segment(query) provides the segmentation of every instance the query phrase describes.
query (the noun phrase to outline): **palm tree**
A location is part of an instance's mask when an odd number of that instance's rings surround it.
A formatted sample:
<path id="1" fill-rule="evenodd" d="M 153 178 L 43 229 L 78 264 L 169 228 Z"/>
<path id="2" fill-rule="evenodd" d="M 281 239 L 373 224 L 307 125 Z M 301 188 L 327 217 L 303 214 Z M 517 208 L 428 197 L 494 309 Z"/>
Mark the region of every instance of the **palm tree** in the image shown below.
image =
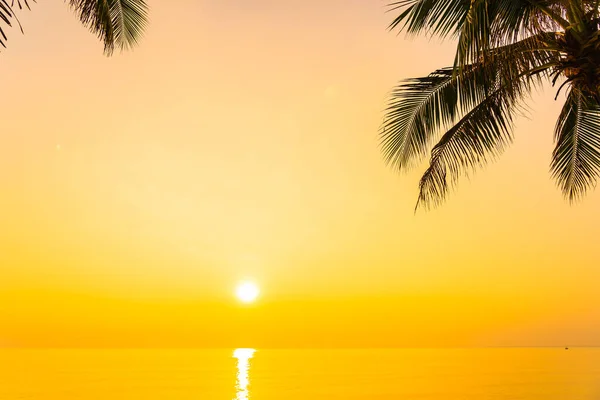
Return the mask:
<path id="1" fill-rule="evenodd" d="M 90 29 L 104 44 L 104 53 L 111 56 L 116 48 L 122 51 L 127 50 L 137 44 L 147 23 L 148 15 L 148 8 L 145 0 L 65 0 L 78 16 L 83 25 Z M 30 8 L 30 2 L 36 0 L 0 0 L 0 23 L 10 27 L 16 22 L 20 29 L 23 30 L 15 12 L 16 9 Z M 2 25 L 0 25 L 0 45 L 6 47 L 7 37 Z"/>
<path id="2" fill-rule="evenodd" d="M 380 133 L 384 155 L 388 163 L 404 171 L 422 160 L 431 149 L 429 166 L 420 180 L 417 206 L 431 207 L 440 204 L 459 178 L 498 156 L 513 139 L 513 121 L 533 89 L 545 83 L 557 86 L 555 100 L 562 90 L 567 96 L 554 130 L 555 148 L 552 155 L 551 172 L 566 198 L 571 202 L 579 199 L 596 183 L 600 170 L 600 0 L 401 0 L 390 4 L 391 9 L 400 13 L 389 26 L 412 35 L 422 33 L 442 37 L 454 37 L 458 44 L 455 58 L 451 67 L 439 69 L 424 77 L 404 80 L 392 90 Z"/>

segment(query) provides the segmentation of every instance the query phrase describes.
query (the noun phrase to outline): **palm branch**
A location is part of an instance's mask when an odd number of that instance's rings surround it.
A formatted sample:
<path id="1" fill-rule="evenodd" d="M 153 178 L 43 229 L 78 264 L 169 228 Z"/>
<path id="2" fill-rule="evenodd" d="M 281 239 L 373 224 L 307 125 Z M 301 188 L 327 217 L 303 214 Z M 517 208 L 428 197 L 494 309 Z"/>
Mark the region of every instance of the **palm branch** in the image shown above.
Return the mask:
<path id="1" fill-rule="evenodd" d="M 553 150 L 551 167 L 553 176 L 557 179 L 559 185 L 570 201 L 576 200 L 584 195 L 589 188 L 594 186 L 600 172 L 600 107 L 596 99 L 588 97 L 577 89 L 572 89 L 569 94 L 558 120 L 555 131 L 556 148 Z"/>
<path id="2" fill-rule="evenodd" d="M 28 0 L 0 0 L 0 44 L 2 47 L 6 47 L 6 42 L 8 38 L 5 32 L 5 27 L 12 27 L 15 21 L 22 33 L 23 30 L 14 8 L 22 9 L 25 7 L 29 9 L 30 8 Z"/>
<path id="3" fill-rule="evenodd" d="M 104 44 L 105 54 L 111 55 L 115 48 L 121 50 L 127 50 L 137 44 L 147 24 L 148 12 L 148 8 L 145 0 L 69 0 L 70 7 L 78 14 L 80 21 L 94 33 L 95 33 Z"/>
<path id="4" fill-rule="evenodd" d="M 104 53 L 111 56 L 116 48 L 122 51 L 130 49 L 138 43 L 147 24 L 148 18 L 148 7 L 145 0 L 68 0 L 68 4 L 76 13 L 82 23 L 104 43 Z M 7 36 L 5 32 L 5 27 L 12 27 L 14 21 L 23 31 L 14 9 L 30 8 L 27 0 L 0 0 L 0 45 L 6 47 Z"/>
<path id="5" fill-rule="evenodd" d="M 422 33 L 444 37 L 453 36 L 457 41 L 457 50 L 453 66 L 435 71 L 426 77 L 404 80 L 392 91 L 380 133 L 383 153 L 387 162 L 402 171 L 413 167 L 431 150 L 430 164 L 420 182 L 417 205 L 431 206 L 439 204 L 459 178 L 499 155 L 512 140 L 512 121 L 533 88 L 544 82 L 569 88 L 569 96 L 556 128 L 556 148 L 551 168 L 553 174 L 566 197 L 572 200 L 579 198 L 596 182 L 600 168 L 599 144 L 600 140 L 600 16 L 599 1 L 583 0 L 402 0 L 391 4 L 391 9 L 401 12 L 390 25 L 391 29 L 403 30 L 412 35 Z"/>

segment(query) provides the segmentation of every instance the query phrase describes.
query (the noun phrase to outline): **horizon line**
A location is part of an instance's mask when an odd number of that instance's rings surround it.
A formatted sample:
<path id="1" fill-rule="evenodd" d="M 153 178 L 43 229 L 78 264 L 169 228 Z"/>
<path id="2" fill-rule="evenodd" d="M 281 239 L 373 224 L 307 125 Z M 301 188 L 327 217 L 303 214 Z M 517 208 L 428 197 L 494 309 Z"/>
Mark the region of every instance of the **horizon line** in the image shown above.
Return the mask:
<path id="1" fill-rule="evenodd" d="M 367 347 L 363 346 L 347 347 L 314 347 L 310 346 L 306 347 L 290 347 L 286 346 L 260 347 L 243 346 L 239 347 L 229 346 L 201 347 L 125 347 L 102 347 L 86 346 L 64 347 L 38 346 L 32 346 L 22 347 L 18 346 L 12 347 L 0 347 L 0 351 L 3 350 L 233 350 L 241 348 L 259 350 L 447 350 L 490 349 L 570 349 L 574 348 L 585 349 L 600 348 L 600 345 L 585 345 L 563 346 L 556 345 L 552 346 L 518 345 L 520 346 L 399 346 L 395 347 L 383 346 L 375 346 Z"/>

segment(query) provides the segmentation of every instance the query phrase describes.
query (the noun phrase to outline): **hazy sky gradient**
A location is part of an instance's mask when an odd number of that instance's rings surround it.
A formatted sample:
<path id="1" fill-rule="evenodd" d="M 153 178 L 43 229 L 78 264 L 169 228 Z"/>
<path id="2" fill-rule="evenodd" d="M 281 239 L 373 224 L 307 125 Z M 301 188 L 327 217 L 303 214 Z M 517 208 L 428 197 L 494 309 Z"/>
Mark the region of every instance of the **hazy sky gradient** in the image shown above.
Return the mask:
<path id="1" fill-rule="evenodd" d="M 413 214 L 418 179 L 425 166 L 403 176 L 384 166 L 376 137 L 387 93 L 399 79 L 422 75 L 452 62 L 452 43 L 407 38 L 385 31 L 390 19 L 383 0 L 274 1 L 210 0 L 151 0 L 151 24 L 140 47 L 133 52 L 105 59 L 101 44 L 81 26 L 62 1 L 43 1 L 21 16 L 26 35 L 11 29 L 8 49 L 1 54 L 3 127 L 0 165 L 0 346 L 255 346 L 369 346 L 600 345 L 600 294 L 596 287 L 600 278 L 598 192 L 575 207 L 566 203 L 548 174 L 554 125 L 560 107 L 551 88 L 533 98 L 530 118 L 517 120 L 516 144 L 498 161 L 462 183 L 441 209 Z M 237 281 L 252 276 L 262 287 L 261 301 L 249 308 L 240 306 L 231 295 Z"/>

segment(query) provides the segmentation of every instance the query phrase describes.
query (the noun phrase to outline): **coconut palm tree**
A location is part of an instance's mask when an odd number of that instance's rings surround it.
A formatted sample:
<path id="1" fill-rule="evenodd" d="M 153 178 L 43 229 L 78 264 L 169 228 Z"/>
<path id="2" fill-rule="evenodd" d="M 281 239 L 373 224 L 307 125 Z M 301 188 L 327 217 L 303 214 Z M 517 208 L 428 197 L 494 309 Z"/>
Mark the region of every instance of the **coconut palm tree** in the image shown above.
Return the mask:
<path id="1" fill-rule="evenodd" d="M 148 13 L 148 8 L 145 0 L 65 0 L 75 12 L 82 23 L 104 43 L 104 51 L 106 55 L 112 55 L 115 49 L 127 50 L 137 44 L 147 23 Z M 30 3 L 36 0 L 0 0 L 0 24 L 0 40 L 0 45 L 6 47 L 7 37 L 5 33 L 6 26 L 11 27 L 15 22 L 22 31 L 23 30 L 15 11 L 30 7 Z"/>
<path id="2" fill-rule="evenodd" d="M 555 85 L 557 97 L 562 92 L 566 99 L 554 129 L 555 147 L 552 155 L 551 172 L 565 196 L 571 202 L 579 199 L 595 184 L 600 172 L 600 0 L 399 0 L 389 6 L 399 14 L 390 25 L 390 29 L 404 31 L 410 35 L 421 34 L 455 38 L 457 42 L 456 56 L 450 67 L 439 69 L 424 77 L 404 80 L 392 90 L 380 133 L 383 153 L 388 163 L 401 170 L 406 170 L 425 158 L 430 150 L 429 166 L 420 180 L 417 204 L 427 207 L 438 205 L 460 178 L 499 155 L 513 139 L 513 122 L 532 90 L 543 84 Z"/>

